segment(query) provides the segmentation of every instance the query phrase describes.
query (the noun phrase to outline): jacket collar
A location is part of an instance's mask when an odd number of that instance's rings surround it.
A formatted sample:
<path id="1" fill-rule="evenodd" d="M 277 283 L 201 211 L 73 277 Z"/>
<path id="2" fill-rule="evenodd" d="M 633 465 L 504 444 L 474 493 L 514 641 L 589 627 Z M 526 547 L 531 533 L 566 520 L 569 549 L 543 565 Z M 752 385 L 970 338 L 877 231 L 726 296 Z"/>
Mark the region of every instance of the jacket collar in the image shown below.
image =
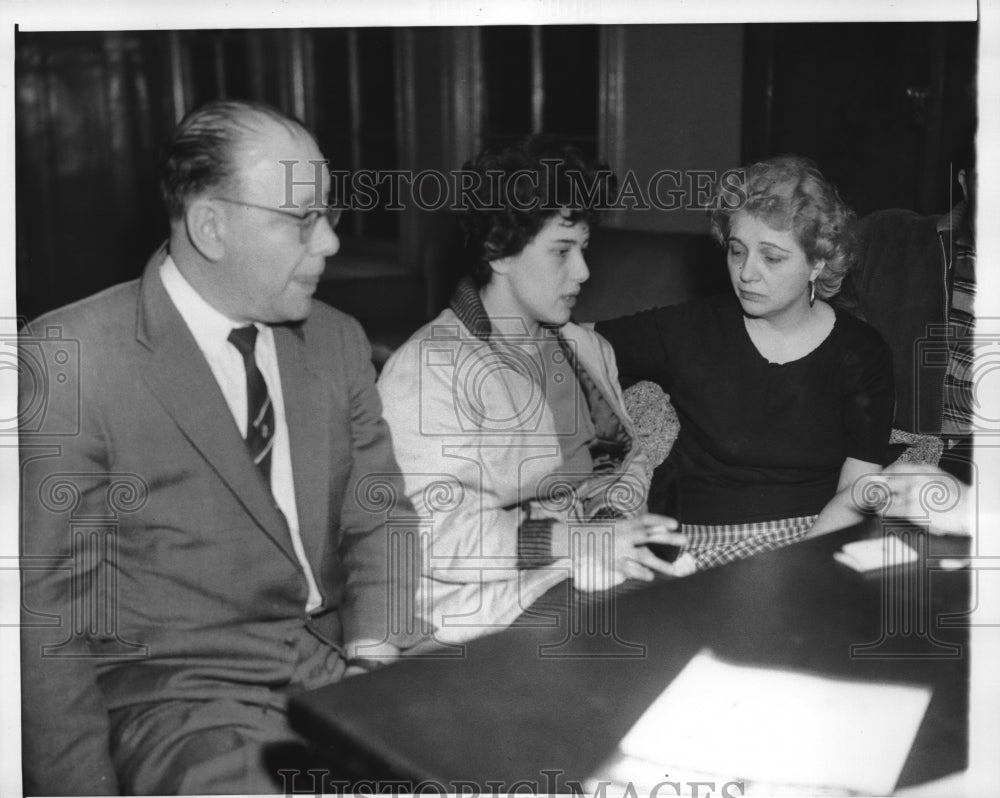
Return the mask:
<path id="1" fill-rule="evenodd" d="M 619 468 L 632 447 L 632 440 L 623 423 L 594 380 L 578 360 L 575 348 L 566 341 L 559 328 L 549 325 L 543 325 L 547 333 L 555 337 L 572 367 L 588 406 L 595 429 L 595 439 L 590 448 L 595 472 L 606 472 Z M 493 327 L 480 298 L 479 292 L 470 278 L 466 277 L 458 285 L 450 307 L 464 326 L 476 337 L 489 344 Z"/>
<path id="2" fill-rule="evenodd" d="M 459 283 L 449 306 L 461 322 L 469 331 L 474 336 L 484 342 L 490 342 L 494 331 L 494 327 L 483 305 L 479 291 L 470 277 L 465 277 Z M 543 335 L 548 336 L 562 340 L 561 328 L 555 325 L 541 324 L 542 328 L 546 331 Z M 519 327 L 524 328 L 520 321 L 516 319 L 515 330 Z"/>
<path id="3" fill-rule="evenodd" d="M 459 282 L 454 295 L 450 303 L 450 307 L 465 327 L 477 338 L 485 342 L 489 342 L 493 330 L 492 325 L 484 307 L 477 288 L 470 277 L 465 277 Z"/>
<path id="4" fill-rule="evenodd" d="M 137 341 L 151 352 L 139 375 L 188 440 L 232 491 L 250 515 L 292 561 L 298 563 L 284 519 L 271 497 L 270 490 L 247 455 L 245 443 L 212 372 L 189 329 L 169 297 L 160 278 L 159 270 L 167 251 L 164 244 L 147 264 L 140 283 L 136 330 Z M 282 366 L 282 385 L 286 384 L 286 363 L 296 364 L 287 356 L 290 351 L 302 349 L 302 332 L 291 333 L 279 325 L 275 330 L 275 343 Z M 294 448 L 293 417 L 286 403 L 286 414 Z M 293 447 L 293 473 L 296 467 Z M 283 389 L 284 395 L 289 398 L 289 390 Z"/>

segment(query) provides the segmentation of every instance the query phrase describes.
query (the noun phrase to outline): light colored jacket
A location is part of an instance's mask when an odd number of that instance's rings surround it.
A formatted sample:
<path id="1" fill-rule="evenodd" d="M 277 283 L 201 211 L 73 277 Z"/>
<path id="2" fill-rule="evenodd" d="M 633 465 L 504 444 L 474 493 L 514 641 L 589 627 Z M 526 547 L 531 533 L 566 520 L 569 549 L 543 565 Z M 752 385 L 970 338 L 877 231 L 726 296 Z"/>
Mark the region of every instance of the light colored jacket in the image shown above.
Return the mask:
<path id="1" fill-rule="evenodd" d="M 635 432 L 625 412 L 612 348 L 599 334 L 571 323 L 558 330 L 568 350 L 587 374 L 591 387 L 581 384 L 585 396 L 595 387 L 602 397 L 587 398 L 599 433 L 610 425 L 618 434 L 621 455 L 601 473 L 582 475 L 576 481 L 557 471 L 564 461 L 552 415 L 537 381 L 530 376 L 529 356 L 538 343 L 525 337 L 490 337 L 490 322 L 481 317 L 474 324 L 449 308 L 417 332 L 388 361 L 378 383 L 397 458 L 404 475 L 405 490 L 420 519 L 422 563 L 421 614 L 434 625 L 436 640 L 454 643 L 504 628 L 547 590 L 570 575 L 567 559 L 552 558 L 552 519 L 579 525 L 598 515 L 631 516 L 644 511 L 648 478 L 645 459 L 635 442 Z M 602 405 L 604 421 L 597 424 L 595 403 Z"/>

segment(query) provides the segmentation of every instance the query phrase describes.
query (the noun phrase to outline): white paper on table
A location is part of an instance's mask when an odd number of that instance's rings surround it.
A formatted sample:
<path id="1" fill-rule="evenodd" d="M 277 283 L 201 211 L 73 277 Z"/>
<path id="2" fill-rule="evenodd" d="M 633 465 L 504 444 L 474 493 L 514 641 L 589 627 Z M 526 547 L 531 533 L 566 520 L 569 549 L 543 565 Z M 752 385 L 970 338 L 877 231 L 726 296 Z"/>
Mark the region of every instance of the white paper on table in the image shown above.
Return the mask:
<path id="1" fill-rule="evenodd" d="M 930 687 L 842 680 L 788 671 L 729 664 L 705 649 L 697 654 L 640 718 L 618 746 L 622 755 L 661 764 L 665 772 L 696 771 L 757 783 L 804 785 L 843 789 L 867 795 L 888 795 L 893 790 L 931 697 Z"/>
<path id="2" fill-rule="evenodd" d="M 917 552 L 894 535 L 887 535 L 883 537 L 856 541 L 844 545 L 840 551 L 834 553 L 834 558 L 839 562 L 859 572 L 864 572 L 914 562 L 919 558 Z"/>

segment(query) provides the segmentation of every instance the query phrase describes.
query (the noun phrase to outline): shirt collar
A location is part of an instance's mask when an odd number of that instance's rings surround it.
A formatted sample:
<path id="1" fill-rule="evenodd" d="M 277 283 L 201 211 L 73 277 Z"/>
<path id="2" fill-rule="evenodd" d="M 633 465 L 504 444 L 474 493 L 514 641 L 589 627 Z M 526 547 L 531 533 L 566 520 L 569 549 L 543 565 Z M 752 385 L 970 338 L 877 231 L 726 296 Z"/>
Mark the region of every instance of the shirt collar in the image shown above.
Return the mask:
<path id="1" fill-rule="evenodd" d="M 202 349 L 215 349 L 226 344 L 230 332 L 235 328 L 242 326 L 209 304 L 186 279 L 168 253 L 160 267 L 160 276 L 166 291 Z M 255 325 L 260 329 L 262 325 Z"/>

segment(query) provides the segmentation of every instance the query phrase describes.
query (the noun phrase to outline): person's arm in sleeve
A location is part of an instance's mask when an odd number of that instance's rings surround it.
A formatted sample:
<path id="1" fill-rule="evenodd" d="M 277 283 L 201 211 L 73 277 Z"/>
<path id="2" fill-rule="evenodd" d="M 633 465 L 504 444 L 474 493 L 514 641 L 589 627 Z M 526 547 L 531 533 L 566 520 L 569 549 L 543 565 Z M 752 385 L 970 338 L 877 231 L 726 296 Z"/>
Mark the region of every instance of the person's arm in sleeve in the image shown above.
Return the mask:
<path id="1" fill-rule="evenodd" d="M 668 359 L 667 339 L 670 335 L 669 324 L 671 317 L 671 308 L 658 308 L 610 320 L 598 322 L 594 327 L 594 331 L 606 339 L 613 349 L 621 385 L 626 388 L 640 381 L 647 380 L 666 386 L 670 378 Z"/>
<path id="2" fill-rule="evenodd" d="M 399 467 L 403 472 L 406 495 L 425 524 L 422 548 L 434 579 L 446 581 L 509 579 L 511 569 L 551 566 L 568 552 L 555 551 L 552 529 L 565 514 L 525 496 L 522 502 L 507 503 L 497 492 L 496 480 L 516 478 L 518 465 L 510 458 L 511 435 L 492 435 L 465 416 L 455 396 L 455 373 L 466 374 L 463 369 L 426 360 L 428 349 L 419 341 L 410 341 L 387 363 L 378 384 Z M 453 360 L 477 349 L 465 350 L 455 345 L 436 350 L 449 353 Z M 480 385 L 486 395 L 491 390 Z"/>
<path id="3" fill-rule="evenodd" d="M 402 648 L 416 642 L 415 600 L 419 561 L 414 555 L 417 545 L 412 509 L 405 496 L 399 468 L 394 458 L 389 430 L 383 417 L 367 340 L 361 327 L 355 323 L 347 328 L 345 347 L 350 396 L 352 467 L 341 509 L 341 555 L 347 571 L 347 583 L 341 613 L 347 657 L 375 657 L 390 662 Z M 365 492 L 391 499 L 375 512 L 366 505 Z M 401 523 L 386 525 L 391 518 L 396 518 Z"/>
<path id="4" fill-rule="evenodd" d="M 976 528 L 976 485 L 967 484 L 936 466 L 924 463 L 896 462 L 887 467 L 879 476 L 872 478 L 881 486 L 872 489 L 872 494 L 882 501 L 876 509 L 886 517 L 903 518 L 915 524 L 926 527 L 930 533 L 941 535 L 971 536 Z"/>
<path id="5" fill-rule="evenodd" d="M 21 617 L 21 647 L 22 767 L 25 794 L 72 795 L 118 794 L 119 787 L 110 756 L 108 711 L 98 683 L 86 632 L 76 620 L 93 618 L 91 613 L 108 607 L 99 572 L 105 565 L 104 557 L 74 541 L 70 517 L 108 517 L 108 457 L 99 424 L 91 413 L 92 399 L 76 390 L 60 390 L 39 398 L 34 392 L 39 384 L 22 378 L 18 389 L 21 410 L 42 408 L 31 420 L 41 420 L 36 428 L 20 430 L 21 511 L 20 540 L 22 594 Z"/>
<path id="6" fill-rule="evenodd" d="M 892 355 L 887 345 L 879 339 L 850 366 L 853 372 L 849 377 L 843 405 L 843 421 L 847 438 L 846 445 L 847 456 L 841 470 L 837 492 L 820 513 L 806 536 L 815 537 L 857 523 L 865 517 L 868 509 L 859 501 L 858 488 L 866 476 L 879 473 L 885 464 L 894 408 L 894 397 Z"/>

